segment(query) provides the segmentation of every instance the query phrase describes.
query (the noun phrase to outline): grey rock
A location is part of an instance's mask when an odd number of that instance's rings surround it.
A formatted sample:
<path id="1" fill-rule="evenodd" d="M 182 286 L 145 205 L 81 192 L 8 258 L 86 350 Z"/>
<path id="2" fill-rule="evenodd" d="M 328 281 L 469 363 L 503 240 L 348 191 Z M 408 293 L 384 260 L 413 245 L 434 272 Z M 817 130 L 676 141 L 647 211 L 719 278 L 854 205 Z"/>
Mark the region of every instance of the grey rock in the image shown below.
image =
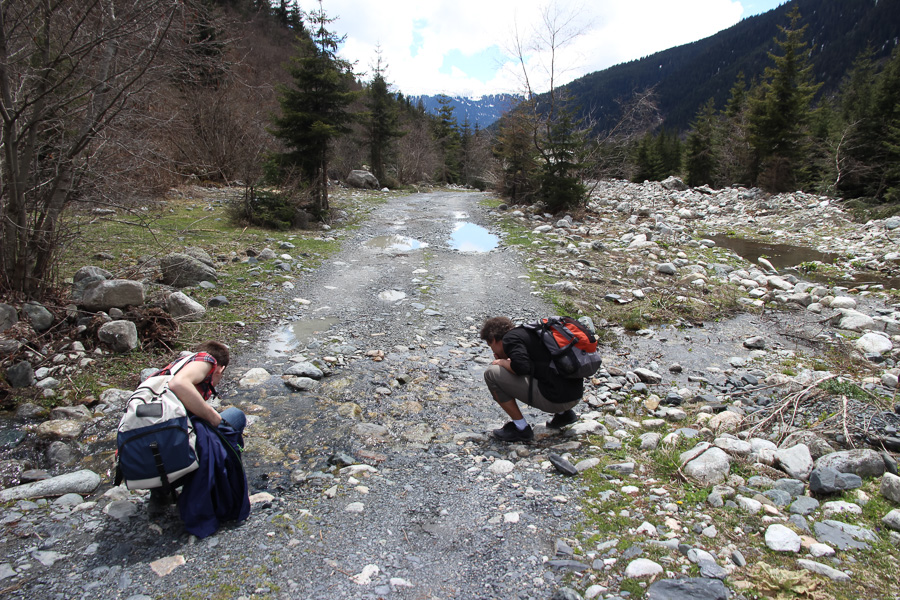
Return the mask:
<path id="1" fill-rule="evenodd" d="M 6 370 L 6 378 L 12 388 L 24 388 L 33 385 L 35 380 L 34 375 L 34 371 L 30 363 L 26 361 L 20 361 Z"/>
<path id="2" fill-rule="evenodd" d="M 188 247 L 183 250 L 183 253 L 196 259 L 210 267 L 215 267 L 215 263 L 212 257 L 206 251 L 201 248 L 195 247 Z"/>
<path id="3" fill-rule="evenodd" d="M 72 464 L 77 459 L 70 445 L 60 441 L 55 441 L 50 444 L 46 452 L 46 455 L 51 465 L 55 466 Z"/>
<path id="4" fill-rule="evenodd" d="M 578 474 L 578 470 L 567 460 L 555 453 L 550 453 L 547 458 L 555 468 L 561 473 L 568 476 L 574 476 Z"/>
<path id="5" fill-rule="evenodd" d="M 75 472 L 17 486 L 0 491 L 0 502 L 6 502 L 14 500 L 61 496 L 68 493 L 89 494 L 98 488 L 102 480 L 99 475 L 89 470 L 81 470 Z"/>
<path id="6" fill-rule="evenodd" d="M 182 321 L 195 321 L 202 320 L 206 314 L 206 308 L 201 304 L 182 292 L 174 292 L 166 297 L 166 309 L 174 319 Z"/>
<path id="7" fill-rule="evenodd" d="M 26 302 L 23 306 L 22 311 L 28 316 L 35 331 L 40 332 L 46 331 L 52 326 L 54 319 L 53 314 L 42 305 L 36 302 Z"/>
<path id="8" fill-rule="evenodd" d="M 770 499 L 778 507 L 784 507 L 791 503 L 792 498 L 789 493 L 779 489 L 771 489 L 764 492 L 763 496 Z"/>
<path id="9" fill-rule="evenodd" d="M 780 445 L 781 448 L 789 448 L 801 443 L 806 445 L 809 449 L 810 454 L 815 461 L 823 456 L 834 452 L 834 448 L 823 438 L 814 432 L 801 430 L 792 433 L 787 436 Z"/>
<path id="10" fill-rule="evenodd" d="M 669 275 L 677 275 L 677 269 L 674 264 L 670 263 L 662 263 L 657 266 L 657 270 L 660 274 Z"/>
<path id="11" fill-rule="evenodd" d="M 549 600 L 583 600 L 581 595 L 576 591 L 570 588 L 560 588 L 555 591 Z"/>
<path id="12" fill-rule="evenodd" d="M 642 368 L 637 368 L 633 371 L 642 382 L 649 384 L 659 384 L 662 380 L 662 376 L 655 372 L 651 370 Z"/>
<path id="13" fill-rule="evenodd" d="M 117 520 L 124 521 L 129 519 L 136 514 L 138 510 L 135 504 L 126 500 L 118 500 L 111 502 L 104 507 L 103 512 L 112 518 Z"/>
<path id="14" fill-rule="evenodd" d="M 230 304 L 230 301 L 224 296 L 218 295 L 220 296 L 215 296 L 209 299 L 207 303 L 208 306 L 213 308 L 216 307 L 225 306 Z"/>
<path id="15" fill-rule="evenodd" d="M 801 532 L 810 534 L 812 533 L 810 529 L 806 519 L 802 516 L 798 514 L 792 514 L 788 517 L 788 521 Z"/>
<path id="16" fill-rule="evenodd" d="M 136 326 L 133 322 L 125 320 L 111 321 L 102 325 L 98 331 L 98 338 L 114 352 L 121 353 L 129 352 L 138 346 L 138 338 Z"/>
<path id="17" fill-rule="evenodd" d="M 879 477 L 883 475 L 885 471 L 884 461 L 877 451 L 869 449 L 856 449 L 836 452 L 826 455 L 816 461 L 816 468 L 829 467 L 843 473 L 852 473 L 862 478 Z"/>
<path id="18" fill-rule="evenodd" d="M 765 542 L 767 547 L 772 550 L 778 552 L 788 552 L 795 553 L 799 552 L 801 544 L 801 538 L 795 532 L 781 524 L 776 523 L 769 526 L 766 531 L 765 536 Z"/>
<path id="19" fill-rule="evenodd" d="M 555 559 L 547 562 L 546 564 L 551 567 L 556 569 L 580 573 L 590 569 L 590 566 L 584 563 L 575 560 L 559 559 Z"/>
<path id="20" fill-rule="evenodd" d="M 824 522 L 815 522 L 813 527 L 817 541 L 841 550 L 856 549 L 864 550 L 869 548 L 868 544 L 862 541 L 858 541 L 840 528 Z"/>
<path id="21" fill-rule="evenodd" d="M 799 444 L 791 448 L 781 448 L 775 452 L 775 456 L 776 464 L 782 468 L 785 472 L 793 478 L 803 481 L 808 480 L 809 475 L 813 469 L 814 463 L 808 448 L 805 444 Z"/>
<path id="22" fill-rule="evenodd" d="M 63 419 L 89 421 L 92 420 L 93 415 L 87 407 L 83 405 L 78 405 L 74 406 L 64 406 L 56 407 L 50 411 L 50 419 Z"/>
<path id="23" fill-rule="evenodd" d="M 810 475 L 809 482 L 810 492 L 817 494 L 832 494 L 861 487 L 863 482 L 860 477 L 852 473 L 842 473 L 832 468 L 825 466 L 815 467 Z"/>
<path id="24" fill-rule="evenodd" d="M 882 523 L 887 527 L 895 531 L 900 531 L 900 509 L 894 509 L 888 513 L 884 518 L 883 516 Z"/>
<path id="25" fill-rule="evenodd" d="M 795 479 L 784 478 L 777 480 L 774 484 L 774 488 L 783 490 L 789 493 L 792 497 L 796 497 L 800 496 L 804 493 L 805 485 L 802 481 Z"/>
<path id="26" fill-rule="evenodd" d="M 766 342 L 764 338 L 760 336 L 754 336 L 744 340 L 743 344 L 745 348 L 752 349 L 765 349 L 766 345 Z"/>
<path id="27" fill-rule="evenodd" d="M 685 475 L 694 479 L 703 486 L 715 485 L 724 481 L 730 471 L 730 457 L 721 449 L 714 447 L 708 447 L 698 454 L 697 450 L 700 446 L 681 454 L 680 459 Z"/>
<path id="28" fill-rule="evenodd" d="M 700 573 L 702 577 L 707 578 L 725 580 L 728 575 L 728 571 L 713 561 L 702 561 L 699 563 L 700 569 Z"/>
<path id="29" fill-rule="evenodd" d="M 682 579 L 664 579 L 656 582 L 649 586 L 645 596 L 646 600 L 728 600 L 730 593 L 722 581 L 718 579 L 696 578 L 684 578 Z"/>
<path id="30" fill-rule="evenodd" d="M 368 171 L 359 169 L 357 170 L 352 170 L 346 180 L 347 184 L 354 188 L 365 189 L 378 189 L 381 187 L 376 177 Z"/>
<path id="31" fill-rule="evenodd" d="M 893 502 L 900 504 L 900 477 L 890 473 L 885 473 L 882 478 L 880 489 L 881 495 Z"/>
<path id="32" fill-rule="evenodd" d="M 101 280 L 88 285 L 84 290 L 79 304 L 89 311 L 108 311 L 113 308 L 124 308 L 128 306 L 140 306 L 145 302 L 144 285 L 138 281 L 117 279 L 115 280 Z"/>
<path id="33" fill-rule="evenodd" d="M 218 281 L 217 272 L 210 266 L 191 256 L 181 253 L 173 253 L 161 259 L 160 266 L 162 273 L 162 280 L 164 284 L 181 288 L 198 284 L 202 281 Z"/>
<path id="34" fill-rule="evenodd" d="M 805 496 L 800 496 L 789 506 L 789 513 L 800 515 L 808 515 L 818 509 L 819 503 L 816 499 Z"/>
<path id="35" fill-rule="evenodd" d="M 731 560 L 737 567 L 741 568 L 745 567 L 747 563 L 745 558 L 742 553 L 738 550 L 734 550 L 731 555 Z"/>
<path id="36" fill-rule="evenodd" d="M 310 378 L 317 380 L 321 379 L 324 375 L 323 371 L 310 362 L 307 362 L 303 362 L 295 363 L 286 370 L 284 374 Z"/>
<path id="37" fill-rule="evenodd" d="M 16 309 L 12 306 L 4 303 L 0 303 L 0 332 L 2 332 L 16 324 L 18 321 L 18 317 Z"/>
<path id="38" fill-rule="evenodd" d="M 300 391 L 305 391 L 313 389 L 317 386 L 317 381 L 311 378 L 291 375 L 283 375 L 282 379 L 288 387 Z"/>
<path id="39" fill-rule="evenodd" d="M 12 449 L 21 444 L 27 436 L 24 432 L 16 430 L 0 430 L 0 450 Z"/>
<path id="40" fill-rule="evenodd" d="M 690 188 L 679 178 L 675 176 L 670 176 L 661 182 L 662 187 L 670 191 L 685 191 Z"/>
<path id="41" fill-rule="evenodd" d="M 812 572 L 825 576 L 835 581 L 850 581 L 850 576 L 843 572 L 826 565 L 807 559 L 799 559 L 797 564 L 801 567 Z"/>
<path id="42" fill-rule="evenodd" d="M 836 528 L 852 537 L 853 539 L 876 543 L 880 540 L 878 537 L 873 531 L 863 527 L 836 520 L 824 520 L 823 524 Z"/>

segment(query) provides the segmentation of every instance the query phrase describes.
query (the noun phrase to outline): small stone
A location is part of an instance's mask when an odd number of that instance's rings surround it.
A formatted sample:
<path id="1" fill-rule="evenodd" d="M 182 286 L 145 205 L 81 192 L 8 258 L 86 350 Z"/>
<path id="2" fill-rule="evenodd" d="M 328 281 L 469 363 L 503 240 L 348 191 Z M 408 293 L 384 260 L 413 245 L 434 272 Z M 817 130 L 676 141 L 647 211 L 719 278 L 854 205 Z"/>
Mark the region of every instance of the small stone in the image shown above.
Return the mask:
<path id="1" fill-rule="evenodd" d="M 651 577 L 663 573 L 663 568 L 657 563 L 651 560 L 642 558 L 638 558 L 630 563 L 626 567 L 624 577 L 630 579 L 646 577 Z"/>
<path id="2" fill-rule="evenodd" d="M 555 453 L 550 453 L 547 458 L 555 468 L 561 473 L 568 476 L 573 476 L 578 474 L 578 471 L 574 465 L 562 457 Z"/>
<path id="3" fill-rule="evenodd" d="M 885 473 L 882 479 L 880 490 L 881 495 L 893 502 L 900 504 L 900 477 L 890 473 Z"/>
<path id="4" fill-rule="evenodd" d="M 765 535 L 765 542 L 768 548 L 777 552 L 789 552 L 796 553 L 800 551 L 801 541 L 799 535 L 783 525 L 777 524 L 772 524 L 767 529 Z"/>

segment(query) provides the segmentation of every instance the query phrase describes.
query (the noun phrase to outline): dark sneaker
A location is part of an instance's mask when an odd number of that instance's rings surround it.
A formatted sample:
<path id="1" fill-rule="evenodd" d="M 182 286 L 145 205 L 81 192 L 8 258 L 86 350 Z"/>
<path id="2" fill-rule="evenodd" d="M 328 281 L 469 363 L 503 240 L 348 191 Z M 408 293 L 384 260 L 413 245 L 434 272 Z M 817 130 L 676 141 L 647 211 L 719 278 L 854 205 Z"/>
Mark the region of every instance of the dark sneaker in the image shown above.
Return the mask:
<path id="1" fill-rule="evenodd" d="M 159 488 L 150 489 L 149 499 L 147 503 L 147 513 L 150 518 L 156 518 L 165 515 L 172 504 L 173 503 L 170 495 L 166 494 Z"/>
<path id="2" fill-rule="evenodd" d="M 527 425 L 524 430 L 519 430 L 515 423 L 511 421 L 502 427 L 503 428 L 493 430 L 493 435 L 496 439 L 507 442 L 526 441 L 531 441 L 535 437 L 531 425 Z"/>
<path id="3" fill-rule="evenodd" d="M 573 424 L 578 420 L 578 417 L 574 410 L 569 409 L 561 413 L 555 414 L 553 418 L 545 424 L 547 427 L 557 429 Z"/>

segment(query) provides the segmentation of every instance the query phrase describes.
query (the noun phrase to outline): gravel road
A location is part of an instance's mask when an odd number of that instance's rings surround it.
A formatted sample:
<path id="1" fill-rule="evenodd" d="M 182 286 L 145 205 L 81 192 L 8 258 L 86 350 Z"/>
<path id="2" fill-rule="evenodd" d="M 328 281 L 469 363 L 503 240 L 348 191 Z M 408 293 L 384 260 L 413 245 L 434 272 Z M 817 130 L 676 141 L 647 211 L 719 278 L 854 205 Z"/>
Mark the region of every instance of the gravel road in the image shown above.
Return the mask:
<path id="1" fill-rule="evenodd" d="M 49 502 L 19 515 L 18 531 L 38 534 L 5 537 L 10 565 L 41 557 L 40 566 L 5 590 L 11 598 L 524 598 L 550 598 L 566 574 L 545 564 L 577 517 L 575 481 L 559 474 L 545 462 L 548 452 L 574 450 L 580 442 L 538 426 L 536 443 L 526 447 L 494 443 L 486 434 L 504 421 L 485 391 L 481 374 L 491 355 L 476 337 L 482 320 L 495 314 L 524 319 L 550 312 L 535 294 L 517 255 L 502 245 L 489 251 L 458 251 L 447 244 L 456 229 L 474 229 L 478 243 L 490 243 L 490 223 L 479 193 L 435 192 L 392 199 L 374 209 L 361 227 L 346 233 L 342 251 L 276 301 L 270 311 L 283 317 L 279 325 L 237 351 L 223 395 L 251 415 L 245 459 L 252 492 L 259 492 L 250 519 L 240 526 L 226 526 L 210 539 L 198 540 L 184 534 L 176 515 L 150 520 L 138 493 L 100 497 L 97 505 L 74 509 Z M 279 377 L 289 366 L 307 359 L 325 367 L 326 376 L 309 391 L 292 391 Z M 273 376 L 257 386 L 238 385 L 239 375 L 257 366 Z M 533 410 L 525 414 L 536 425 L 546 419 Z"/>

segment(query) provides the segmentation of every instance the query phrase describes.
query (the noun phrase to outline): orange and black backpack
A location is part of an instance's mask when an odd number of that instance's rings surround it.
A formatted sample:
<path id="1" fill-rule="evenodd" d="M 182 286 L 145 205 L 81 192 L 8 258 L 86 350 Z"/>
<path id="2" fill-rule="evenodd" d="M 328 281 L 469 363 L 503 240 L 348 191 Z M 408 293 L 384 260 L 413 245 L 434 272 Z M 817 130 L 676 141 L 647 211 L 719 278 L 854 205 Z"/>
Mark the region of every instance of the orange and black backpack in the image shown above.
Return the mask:
<path id="1" fill-rule="evenodd" d="M 535 332 L 549 351 L 551 356 L 550 371 L 561 377 L 578 379 L 592 376 L 600 367 L 602 362 L 595 335 L 588 327 L 570 317 L 550 316 L 539 321 L 522 324 L 524 328 Z"/>

